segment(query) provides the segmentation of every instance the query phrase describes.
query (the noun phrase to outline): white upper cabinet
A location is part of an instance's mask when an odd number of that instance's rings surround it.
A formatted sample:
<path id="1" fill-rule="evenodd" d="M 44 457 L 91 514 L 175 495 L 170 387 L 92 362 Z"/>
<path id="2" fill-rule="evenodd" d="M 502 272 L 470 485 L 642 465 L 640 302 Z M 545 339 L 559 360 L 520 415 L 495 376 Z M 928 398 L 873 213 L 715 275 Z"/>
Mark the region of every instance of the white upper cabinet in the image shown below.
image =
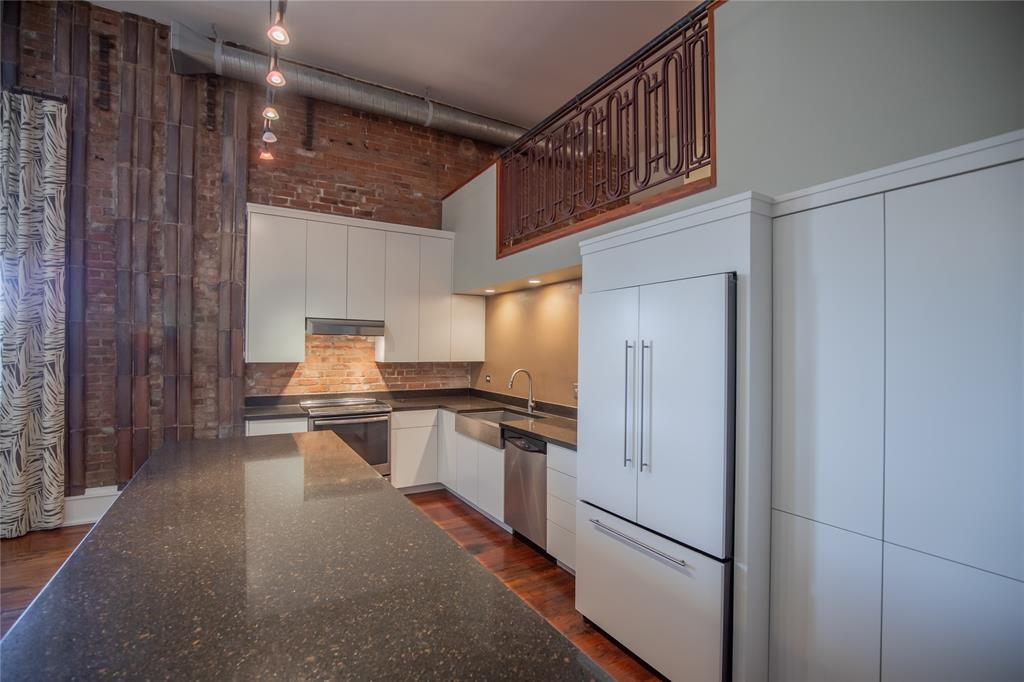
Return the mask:
<path id="1" fill-rule="evenodd" d="M 452 289 L 453 241 L 449 239 L 419 237 L 419 361 L 448 361 L 452 359 Z"/>
<path id="2" fill-rule="evenodd" d="M 303 362 L 305 349 L 306 269 L 306 220 L 251 212 L 249 219 L 246 306 L 245 358 L 247 362 Z"/>
<path id="3" fill-rule="evenodd" d="M 637 523 L 671 538 L 675 538 L 716 557 L 728 558 L 732 551 L 732 445 L 730 436 L 733 411 L 733 343 L 732 278 L 728 275 L 713 275 L 639 287 L 639 331 L 637 460 Z"/>
<path id="4" fill-rule="evenodd" d="M 633 436 L 636 413 L 635 379 L 636 375 L 639 294 L 637 287 L 585 294 L 580 297 L 578 455 L 587 465 L 579 468 L 578 497 L 631 521 L 636 521 L 636 492 L 637 443 Z"/>
<path id="5" fill-rule="evenodd" d="M 885 540 L 1024 581 L 1024 271 L 1024 162 L 1016 162 L 886 193 L 886 375 Z"/>
<path id="6" fill-rule="evenodd" d="M 420 236 L 393 232 L 387 232 L 386 237 L 385 300 L 385 336 L 378 339 L 377 360 L 385 362 L 416 362 L 419 358 L 419 296 Z"/>
<path id="7" fill-rule="evenodd" d="M 348 230 L 347 289 L 347 318 L 358 320 L 385 320 L 385 294 L 386 238 L 387 232 L 381 230 L 350 226 Z"/>
<path id="8" fill-rule="evenodd" d="M 883 592 L 881 678 L 882 682 L 983 680 L 987 682 L 1018 682 L 1024 678 L 1024 583 L 967 566 L 886 543 L 884 549 L 884 587 Z M 832 620 L 845 619 L 845 615 L 833 611 Z"/>
<path id="9" fill-rule="evenodd" d="M 774 682 L 859 682 L 878 679 L 880 652 L 882 593 L 882 541 L 774 510 L 772 517 L 770 663 L 770 679 Z"/>
<path id="10" fill-rule="evenodd" d="M 451 361 L 481 362 L 485 361 L 485 317 L 486 301 L 485 297 L 469 295 L 452 295 L 451 300 Z"/>
<path id="11" fill-rule="evenodd" d="M 884 230 L 883 197 L 876 195 L 779 218 L 774 221 L 774 388 L 773 507 L 872 537 L 882 538 L 884 368 Z"/>
<path id="12" fill-rule="evenodd" d="M 348 226 L 312 221 L 307 221 L 306 268 L 306 317 L 343 319 L 347 317 Z"/>

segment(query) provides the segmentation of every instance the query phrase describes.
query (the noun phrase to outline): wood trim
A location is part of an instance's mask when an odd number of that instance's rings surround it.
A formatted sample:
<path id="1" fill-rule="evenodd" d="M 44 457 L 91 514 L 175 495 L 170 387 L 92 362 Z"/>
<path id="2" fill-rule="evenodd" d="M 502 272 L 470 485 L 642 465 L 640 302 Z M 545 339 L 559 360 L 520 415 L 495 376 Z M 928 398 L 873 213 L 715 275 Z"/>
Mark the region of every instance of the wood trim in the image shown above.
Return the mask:
<path id="1" fill-rule="evenodd" d="M 502 164 L 497 162 L 495 178 L 495 260 L 502 258 L 501 239 L 501 232 L 500 228 L 501 224 L 502 207 L 501 196 L 501 188 Z"/>
<path id="2" fill-rule="evenodd" d="M 712 168 L 712 175 L 660 193 L 634 203 L 630 203 L 572 224 L 548 232 L 533 240 L 502 249 L 500 247 L 500 232 L 495 233 L 498 245 L 497 258 L 503 258 L 555 240 L 570 235 L 671 202 L 681 198 L 702 192 L 715 187 L 716 179 Z"/>
<path id="3" fill-rule="evenodd" d="M 491 166 L 498 165 L 500 166 L 500 157 L 485 166 L 460 185 L 449 192 L 441 198 L 441 202 L 447 199 L 490 169 Z"/>

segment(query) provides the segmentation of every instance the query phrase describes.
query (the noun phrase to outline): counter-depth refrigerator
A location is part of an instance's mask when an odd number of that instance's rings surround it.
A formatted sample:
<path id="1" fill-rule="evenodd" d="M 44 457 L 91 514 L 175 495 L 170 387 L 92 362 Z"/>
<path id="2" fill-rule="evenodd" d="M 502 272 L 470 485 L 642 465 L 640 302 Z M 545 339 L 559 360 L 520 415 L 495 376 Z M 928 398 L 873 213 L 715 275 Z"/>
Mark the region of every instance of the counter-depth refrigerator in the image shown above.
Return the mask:
<path id="1" fill-rule="evenodd" d="M 581 295 L 580 304 L 576 609 L 663 674 L 674 680 L 722 680 L 730 677 L 735 371 L 735 274 L 727 273 Z"/>

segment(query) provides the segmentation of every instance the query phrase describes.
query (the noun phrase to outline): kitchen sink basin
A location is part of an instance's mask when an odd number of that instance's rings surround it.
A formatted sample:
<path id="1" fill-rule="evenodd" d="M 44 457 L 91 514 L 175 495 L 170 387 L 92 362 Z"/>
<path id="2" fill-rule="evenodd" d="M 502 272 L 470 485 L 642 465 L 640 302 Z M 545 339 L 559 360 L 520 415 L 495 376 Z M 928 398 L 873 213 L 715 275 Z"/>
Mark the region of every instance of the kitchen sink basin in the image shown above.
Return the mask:
<path id="1" fill-rule="evenodd" d="M 525 419 L 543 419 L 544 417 L 504 409 L 465 413 L 456 414 L 455 428 L 457 432 L 496 448 L 503 448 L 500 423 L 506 421 Z"/>

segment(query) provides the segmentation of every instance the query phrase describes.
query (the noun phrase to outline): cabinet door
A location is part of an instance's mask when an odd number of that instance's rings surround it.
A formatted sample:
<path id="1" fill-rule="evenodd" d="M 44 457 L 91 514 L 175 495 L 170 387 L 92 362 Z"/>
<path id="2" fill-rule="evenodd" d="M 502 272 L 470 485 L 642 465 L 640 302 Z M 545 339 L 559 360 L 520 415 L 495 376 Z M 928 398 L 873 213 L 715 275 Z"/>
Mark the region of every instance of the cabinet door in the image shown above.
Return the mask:
<path id="1" fill-rule="evenodd" d="M 453 240 L 428 237 L 420 237 L 419 272 L 419 361 L 439 361 L 446 362 L 451 359 L 452 321 L 452 250 Z"/>
<path id="2" fill-rule="evenodd" d="M 637 523 L 722 559 L 731 555 L 732 504 L 732 443 L 734 326 L 732 277 L 725 275 L 715 275 L 640 287 L 639 297 L 639 393 Z"/>
<path id="3" fill-rule="evenodd" d="M 882 653 L 881 678 L 883 682 L 981 680 L 1015 682 L 1024 679 L 1024 583 L 967 566 L 886 543 L 884 561 L 885 572 L 882 623 Z"/>
<path id="4" fill-rule="evenodd" d="M 385 334 L 377 343 L 383 345 L 383 353 L 378 353 L 378 361 L 397 362 L 417 362 L 419 352 L 419 258 L 420 238 L 416 235 L 388 232 L 386 239 Z"/>
<path id="5" fill-rule="evenodd" d="M 777 682 L 859 681 L 877 679 L 880 656 L 882 585 L 882 542 L 877 540 L 775 510 L 772 516 L 770 662 L 770 679 Z"/>
<path id="6" fill-rule="evenodd" d="M 347 317 L 348 227 L 341 225 L 312 221 L 307 221 L 306 273 L 306 316 L 317 318 L 334 318 L 343 319 Z"/>
<path id="7" fill-rule="evenodd" d="M 886 193 L 886 359 L 885 540 L 1024 581 L 1024 486 L 1021 479 L 1024 456 L 1024 195 L 1024 162 L 1018 162 Z"/>
<path id="8" fill-rule="evenodd" d="M 417 428 L 393 429 L 391 435 L 392 439 L 391 450 L 392 459 L 391 468 L 391 483 L 396 488 L 433 483 L 438 481 L 437 468 L 437 427 L 415 427 Z"/>
<path id="9" fill-rule="evenodd" d="M 478 460 L 478 505 L 486 512 L 499 521 L 503 521 L 504 507 L 504 451 L 479 442 L 477 446 Z"/>
<path id="10" fill-rule="evenodd" d="M 477 447 L 478 441 L 460 433 L 456 433 L 456 484 L 455 489 L 457 493 L 474 504 L 478 504 L 478 460 Z"/>
<path id="11" fill-rule="evenodd" d="M 245 436 L 254 436 L 306 432 L 308 428 L 307 418 L 284 418 L 282 419 L 273 419 L 245 420 Z"/>
<path id="12" fill-rule="evenodd" d="M 485 314 L 486 298 L 481 296 L 461 295 L 452 295 L 451 360 L 465 362 L 483 362 L 485 358 Z"/>
<path id="13" fill-rule="evenodd" d="M 245 356 L 247 362 L 303 362 L 305 347 L 306 233 L 306 220 L 252 213 L 249 218 L 247 274 Z"/>
<path id="14" fill-rule="evenodd" d="M 636 520 L 636 445 L 634 436 L 638 309 L 638 289 L 625 289 L 585 294 L 580 297 L 578 463 L 578 491 L 580 498 L 627 519 Z"/>
<path id="15" fill-rule="evenodd" d="M 877 195 L 776 219 L 774 223 L 773 346 L 774 364 L 772 504 L 776 508 L 880 539 L 882 530 L 884 363 L 884 261 L 883 198 Z"/>
<path id="16" fill-rule="evenodd" d="M 440 482 L 449 488 L 455 489 L 457 484 L 457 468 L 455 417 L 455 413 L 445 410 L 438 410 L 438 474 Z"/>
<path id="17" fill-rule="evenodd" d="M 385 320 L 385 310 L 386 231 L 350 226 L 348 230 L 347 305 L 347 318 L 361 320 Z"/>

